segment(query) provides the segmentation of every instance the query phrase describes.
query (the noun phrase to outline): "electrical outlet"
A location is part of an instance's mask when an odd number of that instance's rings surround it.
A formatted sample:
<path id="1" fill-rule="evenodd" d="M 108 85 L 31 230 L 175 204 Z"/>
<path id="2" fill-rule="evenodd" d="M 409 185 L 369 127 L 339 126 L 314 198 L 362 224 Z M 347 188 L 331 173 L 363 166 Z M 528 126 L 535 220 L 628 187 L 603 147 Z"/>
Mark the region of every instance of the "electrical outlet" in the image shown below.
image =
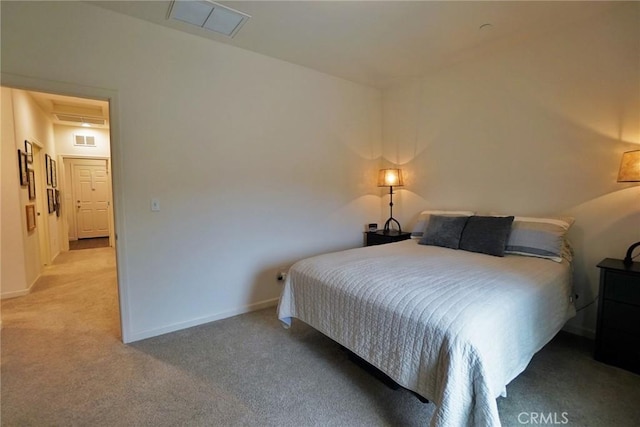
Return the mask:
<path id="1" fill-rule="evenodd" d="M 284 281 L 286 279 L 287 273 L 286 271 L 280 271 L 277 273 L 277 277 L 276 277 L 278 281 Z"/>
<path id="2" fill-rule="evenodd" d="M 152 198 L 151 201 L 151 211 L 156 212 L 160 211 L 160 204 L 159 199 L 155 198 Z"/>

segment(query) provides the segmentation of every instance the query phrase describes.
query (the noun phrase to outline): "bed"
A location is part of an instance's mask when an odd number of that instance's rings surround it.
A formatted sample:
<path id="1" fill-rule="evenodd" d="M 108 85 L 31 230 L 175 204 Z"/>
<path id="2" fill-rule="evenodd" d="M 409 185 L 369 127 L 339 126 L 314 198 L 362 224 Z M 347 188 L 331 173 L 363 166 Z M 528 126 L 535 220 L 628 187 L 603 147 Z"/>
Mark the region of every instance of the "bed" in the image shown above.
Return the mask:
<path id="1" fill-rule="evenodd" d="M 383 245 L 359 248 L 315 256 L 295 263 L 289 271 L 278 306 L 278 318 L 287 327 L 296 318 L 311 326 L 373 365 L 403 387 L 436 404 L 431 426 L 500 426 L 496 398 L 506 395 L 506 385 L 525 369 L 534 354 L 549 342 L 575 312 L 571 296 L 571 265 L 566 259 L 555 260 L 511 254 L 500 256 L 421 244 L 416 239 Z"/>

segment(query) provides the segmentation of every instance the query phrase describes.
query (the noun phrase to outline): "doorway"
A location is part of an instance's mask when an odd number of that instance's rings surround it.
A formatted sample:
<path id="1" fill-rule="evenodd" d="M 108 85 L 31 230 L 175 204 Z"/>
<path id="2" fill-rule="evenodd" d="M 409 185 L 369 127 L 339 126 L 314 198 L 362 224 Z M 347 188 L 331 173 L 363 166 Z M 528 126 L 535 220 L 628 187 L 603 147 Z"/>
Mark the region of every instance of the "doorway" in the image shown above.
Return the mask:
<path id="1" fill-rule="evenodd" d="M 36 174 L 36 199 L 20 196 L 21 200 L 16 200 L 16 215 L 23 215 L 24 204 L 36 204 L 38 244 L 30 244 L 24 252 L 24 261 L 49 268 L 58 255 L 69 250 L 68 228 L 67 213 L 74 212 L 65 205 L 75 197 L 72 185 L 66 185 L 66 175 L 65 160 L 70 159 L 79 165 L 86 164 L 89 168 L 89 180 L 80 184 L 86 186 L 91 193 L 80 191 L 82 212 L 89 211 L 88 215 L 79 215 L 81 228 L 79 235 L 85 238 L 90 232 L 94 236 L 103 236 L 107 238 L 112 249 L 113 266 L 118 290 L 114 309 L 117 316 L 114 320 L 120 324 L 120 340 L 127 342 L 127 335 L 126 296 L 120 273 L 119 251 L 116 247 L 112 179 L 110 110 L 112 94 L 94 93 L 107 91 L 91 88 L 73 87 L 55 82 L 39 81 L 3 74 L 3 89 L 19 95 L 19 103 L 14 111 L 16 145 L 23 139 L 33 140 L 33 169 L 44 172 Z M 54 161 L 57 166 L 57 184 L 50 182 L 50 166 Z M 32 282 L 25 282 L 24 291 L 14 292 L 15 296 L 31 294 Z M 50 192 L 57 195 L 55 205 L 59 209 L 52 212 L 48 201 Z M 84 146 L 79 147 L 74 144 L 77 135 L 89 135 L 93 134 L 84 138 Z M 100 151 L 100 135 L 103 135 L 105 153 Z M 76 175 L 83 176 L 88 172 L 79 167 Z M 60 92 L 76 92 L 77 96 L 60 94 Z M 64 262 L 65 256 L 61 256 L 54 263 Z M 33 135 L 41 135 L 40 141 L 36 141 Z M 45 273 L 41 266 L 39 277 Z M 101 112 L 106 113 L 106 117 L 99 117 Z M 32 243 L 34 237 L 32 232 L 29 238 Z"/>
<path id="2" fill-rule="evenodd" d="M 107 238 L 110 247 L 114 243 L 111 238 L 113 233 L 112 194 L 110 175 L 110 158 L 81 158 L 64 156 L 65 187 L 69 189 L 65 197 L 67 229 L 70 248 L 74 247 L 92 247 L 88 242 L 77 244 L 84 239 L 96 239 Z"/>

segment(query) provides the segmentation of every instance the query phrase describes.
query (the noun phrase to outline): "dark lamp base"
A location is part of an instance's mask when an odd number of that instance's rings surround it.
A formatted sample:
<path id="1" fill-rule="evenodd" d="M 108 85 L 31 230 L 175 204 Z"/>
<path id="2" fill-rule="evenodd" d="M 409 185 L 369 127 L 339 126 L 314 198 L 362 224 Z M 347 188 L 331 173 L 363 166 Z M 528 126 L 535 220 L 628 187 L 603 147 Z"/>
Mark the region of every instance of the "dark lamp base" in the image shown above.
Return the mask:
<path id="1" fill-rule="evenodd" d="M 634 249 L 640 246 L 640 242 L 635 242 L 637 243 L 632 244 L 628 249 L 625 257 L 623 261 L 624 265 L 629 266 L 633 264 L 633 260 L 632 256 Z"/>
<path id="2" fill-rule="evenodd" d="M 391 217 L 385 222 L 384 228 L 384 232 L 386 233 L 390 231 L 390 227 L 392 222 L 396 222 L 394 223 L 396 224 L 398 229 L 398 233 L 400 233 L 402 232 L 401 227 L 399 223 L 395 218 Z"/>

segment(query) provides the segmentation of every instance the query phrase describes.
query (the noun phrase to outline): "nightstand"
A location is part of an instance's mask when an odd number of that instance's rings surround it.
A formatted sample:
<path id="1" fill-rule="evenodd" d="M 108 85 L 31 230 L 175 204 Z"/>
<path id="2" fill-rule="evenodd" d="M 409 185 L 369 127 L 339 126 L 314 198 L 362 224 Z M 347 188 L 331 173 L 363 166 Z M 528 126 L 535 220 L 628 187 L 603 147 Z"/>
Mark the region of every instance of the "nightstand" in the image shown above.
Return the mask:
<path id="1" fill-rule="evenodd" d="M 625 266 L 622 260 L 606 258 L 597 265 L 601 269 L 599 294 L 595 352 L 594 356 L 596 360 L 640 374 L 640 263 L 634 262 L 629 266 Z"/>
<path id="2" fill-rule="evenodd" d="M 370 246 L 383 244 L 396 242 L 406 240 L 410 238 L 411 234 L 410 232 L 399 232 L 396 230 L 391 230 L 385 233 L 382 229 L 377 231 L 369 232 L 365 232 L 365 246 Z"/>

